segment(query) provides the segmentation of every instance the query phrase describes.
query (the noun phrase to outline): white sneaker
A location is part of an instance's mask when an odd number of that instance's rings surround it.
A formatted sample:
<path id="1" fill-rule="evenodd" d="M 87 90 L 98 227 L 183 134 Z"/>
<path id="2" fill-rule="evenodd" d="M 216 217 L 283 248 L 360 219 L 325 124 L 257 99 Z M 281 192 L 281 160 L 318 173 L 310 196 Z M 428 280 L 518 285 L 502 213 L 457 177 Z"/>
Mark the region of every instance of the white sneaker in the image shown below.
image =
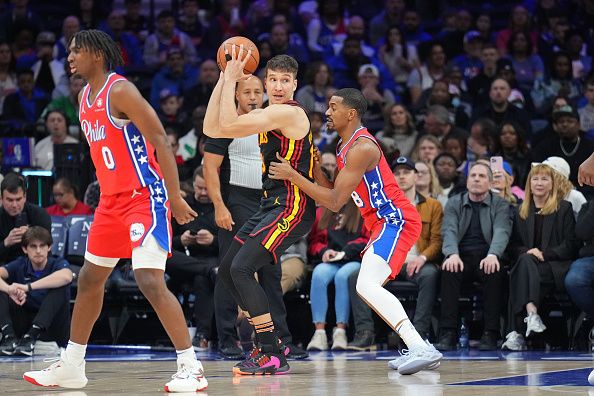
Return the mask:
<path id="1" fill-rule="evenodd" d="M 306 349 L 309 351 L 324 351 L 328 349 L 328 343 L 327 336 L 325 330 L 321 329 L 322 330 L 316 330 L 313 336 Z"/>
<path id="2" fill-rule="evenodd" d="M 194 392 L 201 391 L 207 388 L 208 382 L 204 375 L 203 367 L 200 361 L 193 359 L 182 358 L 177 360 L 178 369 L 177 373 L 172 376 L 172 380 L 167 383 L 164 388 L 165 392 L 175 393 L 178 392 Z"/>
<path id="3" fill-rule="evenodd" d="M 502 344 L 501 348 L 502 350 L 521 351 L 526 350 L 526 344 L 523 336 L 515 331 L 511 331 L 513 332 L 508 333 L 506 337 L 506 341 Z"/>
<path id="4" fill-rule="evenodd" d="M 589 374 L 588 379 L 589 384 L 594 386 L 594 370 L 591 370 L 593 371 Z"/>
<path id="5" fill-rule="evenodd" d="M 408 358 L 398 366 L 398 372 L 403 375 L 413 374 L 422 370 L 432 367 L 437 363 L 442 359 L 443 355 L 438 351 L 437 351 L 433 345 L 427 343 L 427 346 L 408 351 Z"/>
<path id="6" fill-rule="evenodd" d="M 60 358 L 48 359 L 47 362 L 56 361 L 47 368 L 39 371 L 30 371 L 23 374 L 23 379 L 28 382 L 38 386 L 49 387 L 53 387 L 57 386 L 65 388 L 82 388 L 86 386 L 88 380 L 85 374 L 85 364 L 84 360 L 79 366 L 70 363 L 66 359 L 65 350 L 62 350 Z"/>
<path id="7" fill-rule="evenodd" d="M 410 354 L 408 349 L 404 349 L 400 351 L 399 350 L 400 356 L 388 362 L 388 367 L 394 370 L 398 370 L 400 366 L 404 363 L 410 358 Z M 440 361 L 438 361 L 426 367 L 426 370 L 433 370 L 437 369 L 440 365 Z M 427 346 L 432 346 L 426 339 Z"/>
<path id="8" fill-rule="evenodd" d="M 529 336 L 531 332 L 542 333 L 546 328 L 539 315 L 535 313 L 530 313 L 529 316 L 524 319 L 524 322 L 527 323 L 526 337 L 528 337 Z"/>
<path id="9" fill-rule="evenodd" d="M 333 331 L 333 341 L 332 345 L 331 350 L 346 350 L 348 342 L 345 329 L 340 328 L 336 327 Z"/>

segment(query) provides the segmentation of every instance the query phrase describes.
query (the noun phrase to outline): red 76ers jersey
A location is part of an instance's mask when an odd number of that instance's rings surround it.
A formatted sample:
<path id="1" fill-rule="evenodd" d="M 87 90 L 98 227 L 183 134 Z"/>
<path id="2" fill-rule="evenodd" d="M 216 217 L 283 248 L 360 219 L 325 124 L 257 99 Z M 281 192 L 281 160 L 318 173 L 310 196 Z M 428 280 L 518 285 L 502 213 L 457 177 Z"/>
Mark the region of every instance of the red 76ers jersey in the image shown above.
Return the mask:
<path id="1" fill-rule="evenodd" d="M 365 173 L 352 195 L 352 199 L 359 208 L 365 224 L 369 230 L 374 230 L 374 226 L 385 223 L 398 225 L 408 220 L 418 219 L 419 215 L 416 209 L 410 202 L 399 187 L 393 174 L 378 144 L 381 155 L 378 165 L 373 169 Z M 348 159 L 348 151 L 355 141 L 360 138 L 366 138 L 377 144 L 373 136 L 364 127 L 359 127 L 344 145 L 341 139 L 337 146 L 337 165 L 339 170 L 343 169 Z"/>
<path id="2" fill-rule="evenodd" d="M 111 116 L 109 103 L 111 87 L 121 81 L 125 81 L 124 77 L 112 72 L 108 77 L 91 104 L 90 99 L 90 84 L 86 85 L 83 89 L 79 107 L 79 117 L 82 130 L 89 144 L 91 156 L 95 167 L 102 194 L 112 195 L 145 187 L 163 179 L 162 173 L 156 160 L 154 147 L 144 137 L 133 123 L 128 120 L 119 120 Z"/>

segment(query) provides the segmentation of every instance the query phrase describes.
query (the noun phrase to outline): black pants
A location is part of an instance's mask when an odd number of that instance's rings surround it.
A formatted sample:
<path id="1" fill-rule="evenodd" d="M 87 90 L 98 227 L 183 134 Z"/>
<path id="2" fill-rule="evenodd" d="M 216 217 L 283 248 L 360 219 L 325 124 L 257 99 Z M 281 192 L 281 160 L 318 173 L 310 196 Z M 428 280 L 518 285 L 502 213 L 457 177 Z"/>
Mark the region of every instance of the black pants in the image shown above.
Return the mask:
<path id="1" fill-rule="evenodd" d="M 196 298 L 194 306 L 194 317 L 196 328 L 196 332 L 202 334 L 211 339 L 214 334 L 213 330 L 214 312 L 214 291 L 216 278 L 214 269 L 218 265 L 218 261 L 217 257 L 192 257 L 178 251 L 172 250 L 172 256 L 167 260 L 166 271 L 171 277 L 174 283 L 179 284 L 192 279 L 192 291 Z"/>
<path id="2" fill-rule="evenodd" d="M 226 204 L 235 223 L 231 232 L 219 228 L 220 263 L 222 261 L 230 247 L 235 234 L 252 215 L 257 212 L 259 208 L 262 191 L 234 186 L 230 186 Z M 280 281 L 282 273 L 280 265 L 268 265 L 262 267 L 258 272 L 258 279 L 269 300 L 270 310 L 276 330 L 280 338 L 286 343 L 292 342 L 286 319 L 286 313 Z M 225 346 L 233 344 L 238 340 L 235 324 L 237 317 L 237 303 L 218 276 L 214 290 L 215 302 L 215 315 L 219 344 Z"/>
<path id="3" fill-rule="evenodd" d="M 521 254 L 510 272 L 510 289 L 508 318 L 511 331 L 525 332 L 526 324 L 522 321 L 526 315 L 525 305 L 530 302 L 534 303 L 538 308 L 545 296 L 555 290 L 555 281 L 550 262 L 540 262 L 537 258 L 530 254 Z"/>
<path id="4" fill-rule="evenodd" d="M 17 337 L 22 337 L 30 328 L 34 324 L 46 330 L 41 334 L 40 339 L 44 341 L 54 341 L 61 347 L 66 347 L 69 338 L 70 322 L 70 284 L 54 289 L 49 289 L 47 294 L 38 310 L 32 307 L 26 305 L 20 306 L 15 303 L 6 293 L 0 292 L 0 327 L 9 324 L 14 328 Z"/>
<path id="5" fill-rule="evenodd" d="M 441 270 L 441 313 L 440 328 L 444 330 L 456 330 L 458 327 L 458 316 L 460 291 L 463 281 L 478 281 L 482 284 L 483 290 L 484 324 L 484 330 L 500 333 L 500 317 L 503 293 L 503 284 L 504 274 L 503 270 L 490 274 L 485 274 L 479 267 L 481 260 L 486 257 L 487 253 L 482 251 L 477 251 L 459 255 L 464 265 L 463 272 L 457 272 L 457 273 Z"/>

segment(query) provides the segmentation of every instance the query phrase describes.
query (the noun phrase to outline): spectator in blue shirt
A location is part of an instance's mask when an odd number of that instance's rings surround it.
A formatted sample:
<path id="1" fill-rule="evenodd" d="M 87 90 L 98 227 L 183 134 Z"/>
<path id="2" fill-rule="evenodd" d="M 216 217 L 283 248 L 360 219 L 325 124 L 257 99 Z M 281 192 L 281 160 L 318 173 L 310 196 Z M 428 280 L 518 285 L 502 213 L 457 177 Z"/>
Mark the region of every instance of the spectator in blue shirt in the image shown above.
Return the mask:
<path id="1" fill-rule="evenodd" d="M 15 260 L 0 268 L 0 328 L 3 336 L 0 348 L 1 355 L 23 355 L 32 356 L 37 339 L 56 342 L 60 347 L 65 347 L 69 338 L 70 315 L 69 305 L 70 297 L 70 284 L 74 276 L 66 260 L 48 256 L 51 250 L 52 238 L 49 231 L 41 227 L 33 226 L 27 230 L 23 237 L 22 248 L 26 255 Z"/>
<path id="2" fill-rule="evenodd" d="M 178 48 L 171 48 L 167 54 L 167 64 L 157 73 L 153 79 L 151 88 L 150 101 L 155 109 L 159 109 L 159 94 L 165 89 L 177 92 L 182 92 L 189 83 L 196 81 L 198 74 L 198 70 L 194 67 L 185 63 L 184 53 Z"/>

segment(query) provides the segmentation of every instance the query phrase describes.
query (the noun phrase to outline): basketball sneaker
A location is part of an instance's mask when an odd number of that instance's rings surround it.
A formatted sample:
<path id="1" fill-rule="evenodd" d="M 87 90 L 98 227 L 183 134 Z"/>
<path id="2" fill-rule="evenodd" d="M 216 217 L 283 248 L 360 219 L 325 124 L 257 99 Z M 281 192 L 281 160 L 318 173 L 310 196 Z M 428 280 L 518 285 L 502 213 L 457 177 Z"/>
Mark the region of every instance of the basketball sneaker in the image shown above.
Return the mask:
<path id="1" fill-rule="evenodd" d="M 347 343 L 347 338 L 345 329 L 339 328 L 337 327 L 333 329 L 333 342 L 331 348 L 331 350 L 346 350 L 348 342 Z"/>
<path id="2" fill-rule="evenodd" d="M 400 351 L 400 356 L 388 362 L 389 368 L 396 370 L 410 358 L 410 354 L 408 349 L 403 349 Z M 440 361 L 438 361 L 426 367 L 426 370 L 433 370 L 437 369 L 440 365 Z M 429 347 L 431 344 L 427 341 L 425 341 Z"/>
<path id="3" fill-rule="evenodd" d="M 242 361 L 234 365 L 233 372 L 236 373 L 236 367 L 238 371 L 245 365 L 250 366 L 251 360 L 255 358 L 260 352 L 260 346 L 255 344 L 247 357 Z M 287 346 L 280 339 L 278 340 L 279 346 L 279 350 L 287 357 L 290 352 L 290 348 Z"/>
<path id="4" fill-rule="evenodd" d="M 588 379 L 589 384 L 594 386 L 594 370 L 591 370 L 593 371 L 589 374 Z"/>
<path id="5" fill-rule="evenodd" d="M 26 381 L 35 385 L 45 387 L 55 387 L 57 386 L 65 388 L 82 388 L 86 386 L 88 380 L 85 374 L 85 364 L 84 359 L 80 365 L 71 364 L 66 358 L 65 350 L 62 350 L 60 358 L 48 359 L 45 361 L 49 362 L 56 361 L 46 369 L 35 371 L 31 371 L 24 373 L 23 378 Z"/>
<path id="6" fill-rule="evenodd" d="M 428 343 L 424 347 L 420 347 L 413 350 L 408 351 L 408 358 L 398 366 L 398 372 L 403 375 L 410 375 L 433 366 L 441 361 L 443 355 L 438 351 L 437 351 L 433 345 Z"/>
<path id="7" fill-rule="evenodd" d="M 202 363 L 195 359 L 181 358 L 177 360 L 178 370 L 172 377 L 172 380 L 167 383 L 164 388 L 165 392 L 175 393 L 178 392 L 194 392 L 201 391 L 207 388 L 208 382 L 204 375 Z"/>
<path id="8" fill-rule="evenodd" d="M 264 345 L 265 346 L 255 347 L 249 358 L 233 367 L 233 371 L 234 375 L 250 375 L 285 374 L 289 372 L 290 368 L 287 362 L 284 352 L 273 352 L 271 347 Z"/>
<path id="9" fill-rule="evenodd" d="M 313 336 L 306 348 L 309 351 L 324 351 L 328 349 L 328 341 L 327 336 L 325 330 L 321 329 L 315 331 Z"/>
<path id="10" fill-rule="evenodd" d="M 534 313 L 530 313 L 524 320 L 524 321 L 527 325 L 526 333 L 526 337 L 529 337 L 531 332 L 540 333 L 542 333 L 545 329 L 546 331 L 546 327 L 542 321 L 541 317 L 538 314 Z"/>
<path id="11" fill-rule="evenodd" d="M 502 344 L 501 348 L 502 350 L 521 351 L 526 350 L 526 343 L 524 337 L 516 331 L 512 331 L 506 335 L 506 341 Z"/>

